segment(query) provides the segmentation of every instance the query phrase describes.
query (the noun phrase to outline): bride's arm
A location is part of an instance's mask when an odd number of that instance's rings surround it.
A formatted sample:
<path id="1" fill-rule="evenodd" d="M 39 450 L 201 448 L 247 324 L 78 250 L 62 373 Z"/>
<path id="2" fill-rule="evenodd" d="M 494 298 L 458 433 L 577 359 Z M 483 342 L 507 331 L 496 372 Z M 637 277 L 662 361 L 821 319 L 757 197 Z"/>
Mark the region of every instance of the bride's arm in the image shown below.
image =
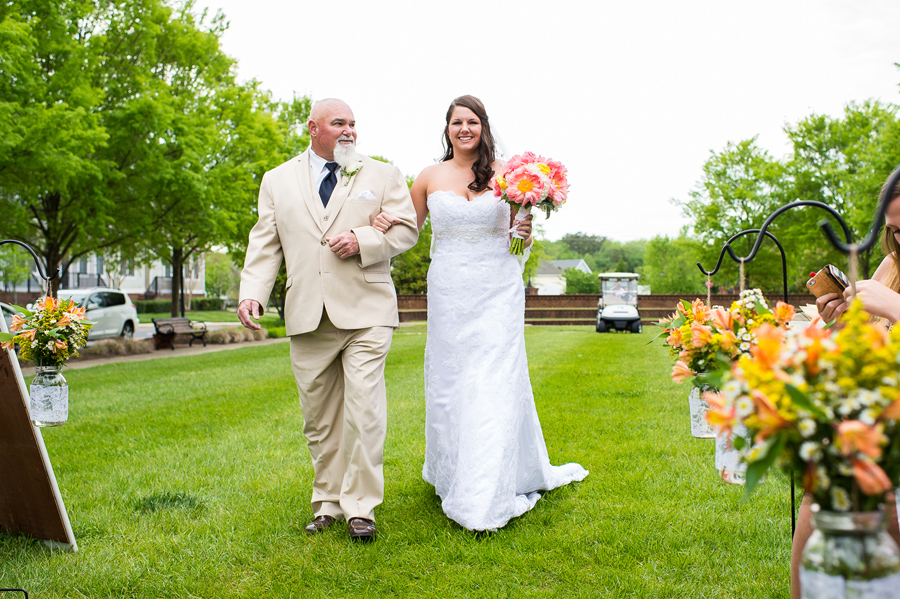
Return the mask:
<path id="1" fill-rule="evenodd" d="M 410 193 L 417 216 L 417 225 L 419 230 L 421 230 L 428 214 L 427 201 L 427 173 L 428 169 L 425 169 L 416 180 L 410 190 Z M 377 215 L 372 224 L 372 228 L 384 233 L 394 224 L 401 220 L 385 212 L 382 212 Z"/>
<path id="2" fill-rule="evenodd" d="M 417 215 L 417 223 L 420 230 L 423 226 L 428 214 L 427 199 L 428 181 L 430 177 L 429 170 L 433 167 L 428 167 L 421 172 L 411 187 L 410 192 Z"/>

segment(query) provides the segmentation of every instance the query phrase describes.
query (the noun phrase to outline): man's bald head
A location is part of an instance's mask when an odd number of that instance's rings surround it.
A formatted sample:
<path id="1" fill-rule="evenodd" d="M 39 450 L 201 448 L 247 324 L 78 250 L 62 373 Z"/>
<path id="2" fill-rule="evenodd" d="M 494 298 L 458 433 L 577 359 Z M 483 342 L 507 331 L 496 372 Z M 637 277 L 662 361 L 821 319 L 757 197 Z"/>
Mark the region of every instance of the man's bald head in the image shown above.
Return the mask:
<path id="1" fill-rule="evenodd" d="M 356 135 L 355 118 L 349 106 L 344 101 L 334 98 L 316 101 L 311 110 L 308 122 L 308 128 L 311 138 L 312 149 L 319 156 L 329 161 L 334 160 L 334 151 L 336 144 L 347 145 L 355 145 Z"/>

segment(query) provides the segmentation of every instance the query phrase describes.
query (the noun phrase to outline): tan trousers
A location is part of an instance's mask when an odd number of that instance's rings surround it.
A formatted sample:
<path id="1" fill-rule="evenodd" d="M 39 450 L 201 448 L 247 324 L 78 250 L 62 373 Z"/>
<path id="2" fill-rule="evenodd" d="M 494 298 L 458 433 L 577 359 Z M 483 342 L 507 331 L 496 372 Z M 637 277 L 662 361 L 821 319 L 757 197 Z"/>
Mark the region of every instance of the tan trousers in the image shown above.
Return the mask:
<path id="1" fill-rule="evenodd" d="M 385 359 L 390 348 L 393 330 L 390 326 L 351 330 L 336 329 L 323 311 L 322 321 L 314 332 L 291 336 L 291 358 L 304 419 L 304 429 L 315 474 L 312 496 L 313 514 L 345 518 L 362 517 L 374 520 L 374 508 L 382 502 L 384 493 L 383 448 L 387 426 L 386 393 L 384 378 Z"/>

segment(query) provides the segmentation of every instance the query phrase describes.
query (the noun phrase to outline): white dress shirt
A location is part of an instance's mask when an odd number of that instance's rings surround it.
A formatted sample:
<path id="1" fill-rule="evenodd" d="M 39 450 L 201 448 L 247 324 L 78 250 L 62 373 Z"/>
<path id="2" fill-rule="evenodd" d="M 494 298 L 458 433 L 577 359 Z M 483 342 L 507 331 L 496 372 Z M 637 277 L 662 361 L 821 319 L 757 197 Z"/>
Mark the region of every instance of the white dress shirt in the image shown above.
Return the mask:
<path id="1" fill-rule="evenodd" d="M 328 169 L 326 168 L 327 160 L 317 155 L 310 146 L 309 151 L 309 161 L 311 170 L 311 174 L 314 181 L 314 189 L 317 193 L 324 178 L 328 175 Z M 337 169 L 334 174 L 338 180 L 340 179 L 339 170 L 341 169 Z"/>

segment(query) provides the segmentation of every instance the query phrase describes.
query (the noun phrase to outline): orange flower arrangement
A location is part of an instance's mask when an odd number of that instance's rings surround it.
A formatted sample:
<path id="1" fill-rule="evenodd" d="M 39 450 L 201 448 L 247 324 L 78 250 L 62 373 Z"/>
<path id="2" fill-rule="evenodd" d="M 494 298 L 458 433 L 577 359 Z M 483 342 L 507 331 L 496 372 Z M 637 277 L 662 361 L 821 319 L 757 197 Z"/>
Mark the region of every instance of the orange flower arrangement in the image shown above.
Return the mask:
<path id="1" fill-rule="evenodd" d="M 94 323 L 84 319 L 85 309 L 71 300 L 59 300 L 49 296 L 37 301 L 33 311 L 14 305 L 16 312 L 10 326 L 11 333 L 0 333 L 0 348 L 11 349 L 17 346 L 19 357 L 40 366 L 61 366 L 67 360 L 78 355 L 77 349 L 86 345 L 88 331 Z"/>
<path id="2" fill-rule="evenodd" d="M 757 345 L 722 373 L 719 391 L 704 394 L 711 407 L 706 419 L 717 430 L 731 434 L 740 423 L 746 427 L 746 435 L 733 435 L 733 442 L 747 464 L 746 490 L 749 494 L 774 464 L 800 473 L 804 488 L 823 509 L 834 511 L 868 511 L 878 507 L 900 473 L 900 381 L 897 364 L 900 360 L 900 327 L 891 332 L 872 322 L 857 300 L 843 317 L 843 328 L 823 329 L 815 321 L 806 329 L 785 331 L 766 323 L 757 330 Z"/>

